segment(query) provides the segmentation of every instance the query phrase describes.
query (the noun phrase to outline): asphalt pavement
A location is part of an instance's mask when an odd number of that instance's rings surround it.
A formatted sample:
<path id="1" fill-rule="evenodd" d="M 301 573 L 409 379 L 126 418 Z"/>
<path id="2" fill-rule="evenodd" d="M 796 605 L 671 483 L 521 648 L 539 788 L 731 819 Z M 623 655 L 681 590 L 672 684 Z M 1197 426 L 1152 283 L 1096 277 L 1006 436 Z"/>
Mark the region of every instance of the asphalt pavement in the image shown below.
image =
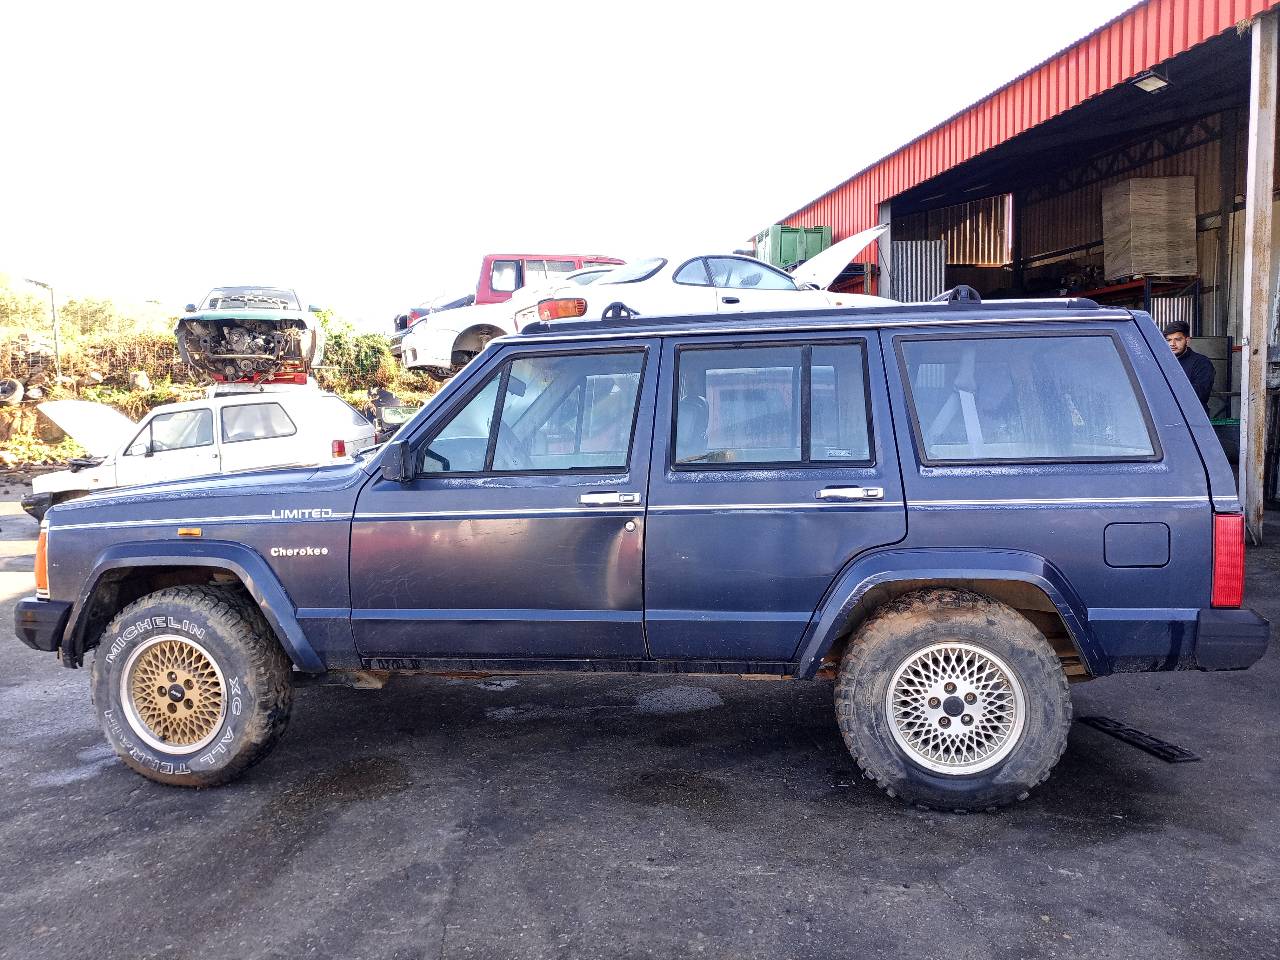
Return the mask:
<path id="1" fill-rule="evenodd" d="M 237 784 L 195 792 L 151 784 L 118 764 L 95 723 L 84 670 L 72 671 L 9 638 L 0 652 L 0 958 L 383 958 L 666 957 L 1155 958 L 1280 958 L 1280 813 L 1277 809 L 1280 649 L 1248 673 L 1120 675 L 1073 687 L 1076 715 L 1104 715 L 1196 752 L 1203 760 L 1172 765 L 1077 722 L 1061 764 L 1030 800 L 999 813 L 961 816 L 921 812 L 885 798 L 860 776 L 841 743 L 833 718 L 831 685 L 702 678 L 579 676 L 398 680 L 379 692 L 320 686 L 299 691 L 289 732 L 274 753 Z M 17 485 L 0 490 L 0 624 L 12 624 L 12 601 L 29 593 L 36 527 L 16 506 Z M 1280 548 L 1250 551 L 1248 604 L 1280 620 Z"/>

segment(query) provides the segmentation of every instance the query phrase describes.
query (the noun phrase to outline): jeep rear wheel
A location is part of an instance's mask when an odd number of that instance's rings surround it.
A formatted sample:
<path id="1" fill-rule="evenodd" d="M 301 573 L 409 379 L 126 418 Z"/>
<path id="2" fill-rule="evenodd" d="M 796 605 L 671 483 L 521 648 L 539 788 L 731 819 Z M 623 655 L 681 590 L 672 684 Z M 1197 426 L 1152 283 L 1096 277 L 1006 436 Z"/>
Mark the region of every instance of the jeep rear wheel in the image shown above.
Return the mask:
<path id="1" fill-rule="evenodd" d="M 1034 625 L 1008 606 L 966 591 L 940 588 L 903 595 L 876 612 L 853 636 L 842 659 L 836 691 L 837 720 L 847 747 L 864 772 L 891 796 L 922 806 L 959 812 L 994 808 L 1026 797 L 1031 789 L 1045 779 L 1064 751 L 1071 718 L 1071 705 L 1066 679 L 1057 655 Z"/>
<path id="2" fill-rule="evenodd" d="M 292 702 L 291 665 L 256 607 L 232 590 L 208 586 L 185 586 L 166 589 L 143 597 L 120 612 L 105 630 L 96 649 L 91 682 L 93 701 L 108 740 L 127 766 L 148 778 L 171 785 L 201 787 L 227 782 L 267 754 L 285 730 Z"/>

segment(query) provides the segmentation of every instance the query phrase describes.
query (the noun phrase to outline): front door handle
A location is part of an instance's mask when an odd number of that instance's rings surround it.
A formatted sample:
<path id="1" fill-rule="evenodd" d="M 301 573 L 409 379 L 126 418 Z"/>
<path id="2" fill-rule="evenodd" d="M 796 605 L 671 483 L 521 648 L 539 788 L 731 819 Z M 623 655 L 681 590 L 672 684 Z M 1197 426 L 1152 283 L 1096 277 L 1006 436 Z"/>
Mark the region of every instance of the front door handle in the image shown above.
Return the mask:
<path id="1" fill-rule="evenodd" d="M 725 296 L 721 298 L 723 303 L 728 304 L 740 304 L 740 298 L 731 296 Z"/>
<path id="2" fill-rule="evenodd" d="M 880 487 L 829 487 L 819 490 L 815 497 L 820 500 L 841 501 L 854 501 L 881 500 L 884 496 L 884 490 Z"/>
<path id="3" fill-rule="evenodd" d="M 605 506 L 636 505 L 640 503 L 640 494 L 632 492 L 603 492 L 601 493 L 589 493 L 581 495 L 579 500 L 582 505 L 589 506 Z"/>

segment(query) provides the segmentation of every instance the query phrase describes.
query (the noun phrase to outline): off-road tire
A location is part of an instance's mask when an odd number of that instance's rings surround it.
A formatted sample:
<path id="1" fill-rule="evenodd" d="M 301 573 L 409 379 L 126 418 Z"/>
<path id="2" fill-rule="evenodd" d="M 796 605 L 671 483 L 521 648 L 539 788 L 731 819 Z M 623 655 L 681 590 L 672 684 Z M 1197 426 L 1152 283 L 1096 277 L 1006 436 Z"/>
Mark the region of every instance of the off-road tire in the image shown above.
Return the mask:
<path id="1" fill-rule="evenodd" d="M 865 775 L 890 796 L 925 808 L 958 812 L 990 810 L 1027 797 L 1031 789 L 1045 780 L 1065 749 L 1072 713 L 1068 686 L 1061 662 L 1041 632 L 1027 619 L 1008 606 L 971 592 L 955 589 L 929 589 L 905 594 L 878 609 L 857 631 L 844 651 L 835 692 L 836 717 L 845 744 Z M 939 772 L 927 768 L 896 740 L 887 703 L 890 682 L 899 668 L 924 650 L 942 642 L 966 644 L 998 657 L 1016 676 L 1026 702 L 1021 730 L 1009 752 L 992 767 L 970 774 Z"/>
<path id="2" fill-rule="evenodd" d="M 143 597 L 123 609 L 103 631 L 95 653 L 91 681 L 92 700 L 108 741 L 128 767 L 150 779 L 173 786 L 204 787 L 227 783 L 265 756 L 285 732 L 292 704 L 291 664 L 258 609 L 239 593 L 227 588 L 200 585 L 167 588 Z M 162 749 L 144 739 L 144 733 L 157 740 L 162 734 L 142 716 L 149 706 L 135 694 L 126 692 L 126 669 L 134 676 L 173 649 L 198 658 L 207 654 L 206 678 L 218 670 L 221 682 L 208 684 L 208 689 L 221 691 L 207 696 L 208 712 L 217 718 L 195 723 L 194 729 L 204 734 L 198 742 Z M 175 701 L 174 710 L 190 709 L 194 701 Z M 167 701 L 152 709 L 169 709 Z M 159 676 L 161 687 L 170 678 Z"/>

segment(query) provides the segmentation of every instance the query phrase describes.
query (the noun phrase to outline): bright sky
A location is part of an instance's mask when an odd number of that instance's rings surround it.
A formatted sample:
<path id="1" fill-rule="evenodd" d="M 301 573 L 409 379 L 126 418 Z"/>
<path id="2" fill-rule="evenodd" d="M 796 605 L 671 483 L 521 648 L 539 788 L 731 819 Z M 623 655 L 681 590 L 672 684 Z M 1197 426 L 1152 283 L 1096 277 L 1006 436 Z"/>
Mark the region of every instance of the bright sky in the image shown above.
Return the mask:
<path id="1" fill-rule="evenodd" d="M 155 299 L 176 311 L 217 284 L 258 283 L 297 287 L 305 300 L 334 308 L 369 329 L 388 329 L 394 313 L 436 295 L 473 290 L 485 252 L 600 253 L 631 258 L 673 249 L 732 250 L 758 231 L 1130 7 L 1128 0 L 917 0 L 818 2 L 445 3 L 116 3 L 43 1 L 0 7 L 0 130 L 0 272 L 52 282 L 60 296 L 105 295 L 126 303 Z"/>

